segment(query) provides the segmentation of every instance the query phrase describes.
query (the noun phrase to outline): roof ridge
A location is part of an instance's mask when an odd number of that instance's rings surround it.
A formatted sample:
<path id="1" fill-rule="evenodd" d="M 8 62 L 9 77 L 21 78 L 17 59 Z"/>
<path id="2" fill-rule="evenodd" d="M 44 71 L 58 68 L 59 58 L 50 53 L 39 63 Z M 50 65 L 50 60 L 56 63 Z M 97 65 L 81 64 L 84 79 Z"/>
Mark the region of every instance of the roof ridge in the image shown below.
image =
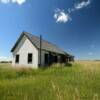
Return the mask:
<path id="1" fill-rule="evenodd" d="M 49 41 L 42 38 L 43 41 L 47 42 L 47 43 L 49 43 L 50 45 L 54 45 L 55 47 L 61 50 L 64 52 L 64 50 L 62 50 L 59 46 L 53 43 L 48 41 Z M 37 38 L 40 39 L 39 36 L 34 35 L 31 33 L 25 31 L 22 32 L 25 33 L 26 35 L 28 34 L 33 36 Z M 27 33 L 27 34 L 26 33 Z"/>
<path id="2" fill-rule="evenodd" d="M 26 36 L 37 49 L 40 49 L 40 45 L 39 38 L 40 40 L 39 36 L 37 36 L 25 31 L 23 31 L 19 38 L 13 47 L 11 51 L 12 53 L 16 47 L 21 40 L 24 35 L 26 35 Z M 44 39 L 42 39 L 42 49 L 48 51 L 56 53 L 63 54 L 65 55 L 65 51 L 62 49 L 57 45 Z"/>

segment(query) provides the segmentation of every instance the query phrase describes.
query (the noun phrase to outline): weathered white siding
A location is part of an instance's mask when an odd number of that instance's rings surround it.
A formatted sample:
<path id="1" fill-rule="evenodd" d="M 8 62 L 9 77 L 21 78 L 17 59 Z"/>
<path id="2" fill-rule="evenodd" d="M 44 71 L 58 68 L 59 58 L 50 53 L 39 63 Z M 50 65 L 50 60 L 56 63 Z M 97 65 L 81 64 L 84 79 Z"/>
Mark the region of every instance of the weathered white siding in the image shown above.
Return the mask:
<path id="1" fill-rule="evenodd" d="M 42 50 L 41 53 L 41 62 L 42 66 L 45 66 L 45 54 L 49 54 L 49 52 L 44 50 Z M 38 53 L 39 55 L 38 54 L 39 62 L 40 64 L 40 52 Z"/>
<path id="2" fill-rule="evenodd" d="M 13 53 L 13 64 L 12 62 L 13 66 L 26 66 L 27 67 L 38 68 L 38 50 L 37 49 L 30 41 L 26 36 L 23 36 L 22 40 L 20 42 L 16 48 Z M 32 64 L 28 64 L 27 60 L 28 58 L 28 53 L 32 53 L 33 55 L 33 60 Z M 20 55 L 19 60 L 19 64 L 16 64 L 15 62 L 15 58 L 16 54 L 19 54 Z"/>

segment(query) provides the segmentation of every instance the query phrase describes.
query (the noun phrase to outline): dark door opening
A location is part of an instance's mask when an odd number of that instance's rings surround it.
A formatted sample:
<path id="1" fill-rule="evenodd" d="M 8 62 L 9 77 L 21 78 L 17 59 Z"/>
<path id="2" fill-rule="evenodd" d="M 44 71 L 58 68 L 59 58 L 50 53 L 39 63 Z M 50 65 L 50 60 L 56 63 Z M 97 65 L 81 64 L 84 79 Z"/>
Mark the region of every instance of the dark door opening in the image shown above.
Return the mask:
<path id="1" fill-rule="evenodd" d="M 58 61 L 58 57 L 56 56 L 54 56 L 54 62 L 57 63 Z"/>
<path id="2" fill-rule="evenodd" d="M 46 65 L 49 64 L 49 54 L 45 54 L 45 63 Z"/>

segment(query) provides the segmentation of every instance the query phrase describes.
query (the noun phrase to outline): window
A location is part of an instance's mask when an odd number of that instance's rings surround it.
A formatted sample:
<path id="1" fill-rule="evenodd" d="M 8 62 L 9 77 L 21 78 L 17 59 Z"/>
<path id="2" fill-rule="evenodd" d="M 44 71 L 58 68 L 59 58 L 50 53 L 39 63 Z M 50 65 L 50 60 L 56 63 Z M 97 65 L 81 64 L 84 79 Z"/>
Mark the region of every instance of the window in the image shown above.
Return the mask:
<path id="1" fill-rule="evenodd" d="M 28 62 L 29 64 L 32 63 L 32 53 L 29 53 L 28 56 Z"/>
<path id="2" fill-rule="evenodd" d="M 18 63 L 19 63 L 19 55 L 16 55 L 15 62 Z"/>

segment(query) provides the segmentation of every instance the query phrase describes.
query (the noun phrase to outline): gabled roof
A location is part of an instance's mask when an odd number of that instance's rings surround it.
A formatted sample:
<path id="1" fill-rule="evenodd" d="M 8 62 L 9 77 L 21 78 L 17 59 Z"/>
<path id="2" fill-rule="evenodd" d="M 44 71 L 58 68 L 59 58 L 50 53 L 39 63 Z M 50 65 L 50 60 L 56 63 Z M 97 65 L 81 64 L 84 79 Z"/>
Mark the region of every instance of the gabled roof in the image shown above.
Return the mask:
<path id="1" fill-rule="evenodd" d="M 37 49 L 40 49 L 40 38 L 29 33 L 25 32 L 23 32 L 17 41 L 14 46 L 11 50 L 11 52 L 13 52 L 17 46 L 24 35 L 26 36 Z M 51 43 L 47 41 L 42 39 L 42 50 L 44 50 L 56 53 L 67 55 L 70 55 L 66 53 L 60 48 L 54 44 Z"/>

